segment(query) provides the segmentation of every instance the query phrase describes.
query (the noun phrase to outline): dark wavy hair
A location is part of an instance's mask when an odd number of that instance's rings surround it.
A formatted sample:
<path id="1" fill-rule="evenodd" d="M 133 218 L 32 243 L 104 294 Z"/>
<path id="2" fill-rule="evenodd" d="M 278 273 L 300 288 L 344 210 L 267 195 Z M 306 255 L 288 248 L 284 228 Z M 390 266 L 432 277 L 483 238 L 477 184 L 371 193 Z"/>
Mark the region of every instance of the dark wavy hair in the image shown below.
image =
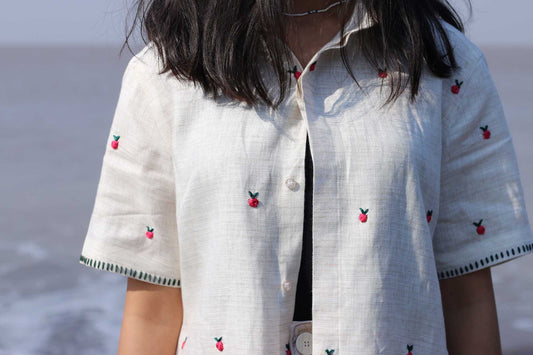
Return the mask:
<path id="1" fill-rule="evenodd" d="M 212 94 L 215 100 L 219 94 L 254 105 L 260 101 L 276 109 L 283 100 L 292 76 L 288 75 L 286 63 L 291 59 L 290 50 L 277 39 L 284 39 L 287 29 L 282 12 L 293 12 L 293 3 L 289 0 L 137 0 L 133 5 L 134 23 L 126 28 L 126 38 L 120 52 L 127 46 L 133 54 L 129 43 L 130 37 L 139 26 L 143 43 L 153 42 L 164 61 L 163 73 L 170 71 L 179 79 L 191 80 L 200 85 L 206 94 Z M 407 84 L 411 84 L 410 101 L 414 102 L 418 93 L 423 62 L 438 77 L 449 78 L 458 67 L 450 41 L 439 19 L 443 20 L 464 33 L 464 25 L 459 15 L 446 0 L 349 0 L 337 7 L 343 19 L 341 25 L 341 39 L 344 40 L 344 26 L 352 13 L 357 1 L 366 8 L 374 25 L 358 32 L 354 40 L 358 50 L 378 70 L 383 66 L 408 74 L 404 84 L 390 76 L 390 94 L 385 104 L 395 101 L 405 89 Z M 249 58 L 268 58 L 278 76 L 280 88 L 278 100 L 274 103 L 270 97 L 260 74 L 259 61 Z M 341 46 L 339 50 L 344 64 L 350 75 L 360 88 L 346 57 L 345 47 Z M 472 11 L 470 1 L 466 0 L 470 15 Z M 441 53 L 440 43 L 444 46 L 445 53 Z"/>

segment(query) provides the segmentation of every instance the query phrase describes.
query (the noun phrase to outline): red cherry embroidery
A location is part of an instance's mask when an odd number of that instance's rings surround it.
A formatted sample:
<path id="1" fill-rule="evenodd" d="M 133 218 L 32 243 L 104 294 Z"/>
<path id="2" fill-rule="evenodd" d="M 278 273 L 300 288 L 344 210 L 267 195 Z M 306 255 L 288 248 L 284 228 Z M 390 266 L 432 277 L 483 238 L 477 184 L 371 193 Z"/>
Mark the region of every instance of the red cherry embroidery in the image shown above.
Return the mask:
<path id="1" fill-rule="evenodd" d="M 361 214 L 359 216 L 359 220 L 363 223 L 365 223 L 367 221 L 367 217 L 368 209 L 364 210 L 361 208 L 360 207 Z"/>
<path id="2" fill-rule="evenodd" d="M 300 77 L 301 73 L 301 72 L 297 70 L 297 67 L 296 64 L 292 70 L 290 68 L 288 71 L 289 73 L 293 73 L 295 78 L 298 79 Z"/>
<path id="3" fill-rule="evenodd" d="M 407 345 L 407 349 L 408 351 L 407 355 L 412 355 L 413 345 Z"/>
<path id="4" fill-rule="evenodd" d="M 483 127 L 480 127 L 480 128 L 483 132 L 482 134 L 484 139 L 489 139 L 491 135 L 490 129 L 489 131 L 488 129 L 488 125 L 487 125 Z"/>
<path id="5" fill-rule="evenodd" d="M 482 218 L 478 223 L 474 222 L 473 223 L 477 228 L 476 227 L 476 232 L 480 235 L 484 234 L 485 232 L 485 227 L 481 225 L 481 224 L 483 220 Z"/>
<path id="6" fill-rule="evenodd" d="M 387 73 L 386 69 L 382 69 L 380 68 L 378 72 L 378 76 L 383 79 L 387 77 Z"/>
<path id="7" fill-rule="evenodd" d="M 119 144 L 118 139 L 119 141 L 120 136 L 114 135 L 113 134 L 114 139 L 111 143 L 111 147 L 114 149 L 117 149 Z"/>
<path id="8" fill-rule="evenodd" d="M 430 223 L 432 215 L 433 210 L 432 212 L 432 210 L 428 210 L 427 212 L 426 219 L 427 217 L 427 222 Z"/>
<path id="9" fill-rule="evenodd" d="M 291 355 L 291 353 L 290 348 L 288 342 L 286 345 L 285 343 L 286 349 L 286 355 Z"/>
<path id="10" fill-rule="evenodd" d="M 313 62 L 310 66 L 310 71 L 314 71 L 316 63 L 318 62 L 317 61 Z"/>
<path id="11" fill-rule="evenodd" d="M 257 198 L 255 197 L 259 194 L 257 193 L 259 192 L 253 193 L 250 191 L 248 191 L 250 198 L 248 200 L 249 205 L 252 207 L 257 207 L 257 206 L 259 202 Z"/>
<path id="12" fill-rule="evenodd" d="M 216 347 L 219 351 L 223 351 L 224 347 L 222 341 L 222 337 L 218 338 L 215 337 L 214 339 L 217 341 L 216 346 Z"/>
<path id="13" fill-rule="evenodd" d="M 187 339 L 187 338 L 186 336 L 181 346 L 181 349 L 183 349 L 186 341 Z"/>
<path id="14" fill-rule="evenodd" d="M 152 239 L 153 237 L 153 230 L 155 229 L 148 227 L 150 226 L 147 226 L 147 230 L 146 235 L 147 238 Z"/>
<path id="15" fill-rule="evenodd" d="M 451 88 L 452 93 L 457 94 L 459 93 L 461 85 L 463 84 L 463 81 L 460 82 L 456 79 L 455 81 L 456 85 L 453 85 Z"/>
<path id="16" fill-rule="evenodd" d="M 329 355 L 333 354 L 335 350 L 333 349 L 326 349 L 325 352 Z"/>

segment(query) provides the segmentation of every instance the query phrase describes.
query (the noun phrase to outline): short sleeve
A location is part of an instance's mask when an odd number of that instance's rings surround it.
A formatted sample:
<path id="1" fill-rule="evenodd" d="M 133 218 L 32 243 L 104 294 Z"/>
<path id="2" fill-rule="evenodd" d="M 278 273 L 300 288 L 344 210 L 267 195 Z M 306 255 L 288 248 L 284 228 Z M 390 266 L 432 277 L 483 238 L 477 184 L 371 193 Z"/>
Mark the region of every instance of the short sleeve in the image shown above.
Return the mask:
<path id="1" fill-rule="evenodd" d="M 454 277 L 496 265 L 533 252 L 533 238 L 526 208 L 514 147 L 500 98 L 490 73 L 485 56 L 480 50 L 476 59 L 468 63 L 453 77 L 444 81 L 443 96 L 443 148 L 442 152 L 439 212 L 433 238 L 435 259 L 439 279 Z"/>
<path id="2" fill-rule="evenodd" d="M 170 130 L 161 128 L 161 123 L 170 116 L 171 107 L 165 94 L 164 81 L 148 61 L 133 57 L 128 64 L 122 78 L 120 93 L 106 144 L 93 210 L 80 257 L 80 263 L 98 269 L 118 273 L 125 276 L 151 283 L 173 287 L 181 287 L 180 280 L 179 254 L 176 215 L 174 167 L 173 167 Z"/>

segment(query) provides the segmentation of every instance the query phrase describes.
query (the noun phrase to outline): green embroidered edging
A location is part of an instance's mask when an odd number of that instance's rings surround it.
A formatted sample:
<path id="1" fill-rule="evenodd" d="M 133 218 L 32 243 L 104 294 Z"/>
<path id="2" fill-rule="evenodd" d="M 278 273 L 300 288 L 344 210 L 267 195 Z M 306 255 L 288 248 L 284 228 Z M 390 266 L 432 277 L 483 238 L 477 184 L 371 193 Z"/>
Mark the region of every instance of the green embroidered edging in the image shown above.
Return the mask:
<path id="1" fill-rule="evenodd" d="M 181 283 L 179 279 L 165 278 L 155 275 L 144 272 L 126 268 L 122 266 L 114 264 L 88 258 L 83 255 L 80 255 L 80 262 L 88 266 L 99 269 L 104 270 L 110 271 L 122 274 L 130 277 L 135 279 L 147 281 L 158 284 L 169 286 L 176 286 L 180 287 Z"/>
<path id="2" fill-rule="evenodd" d="M 533 251 L 533 243 L 529 244 L 526 244 L 490 255 L 486 257 L 472 263 L 467 264 L 462 267 L 445 270 L 438 272 L 438 279 L 444 279 L 468 273 L 481 267 L 489 266 L 500 262 L 506 259 L 511 259 L 521 254 L 529 253 L 529 252 Z"/>

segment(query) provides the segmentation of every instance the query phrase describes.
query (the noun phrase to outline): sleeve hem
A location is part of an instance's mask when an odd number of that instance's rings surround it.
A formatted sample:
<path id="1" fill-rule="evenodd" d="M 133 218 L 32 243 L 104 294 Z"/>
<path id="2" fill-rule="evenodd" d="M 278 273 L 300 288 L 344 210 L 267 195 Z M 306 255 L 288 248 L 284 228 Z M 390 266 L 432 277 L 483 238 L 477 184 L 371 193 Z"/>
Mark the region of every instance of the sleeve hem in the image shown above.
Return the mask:
<path id="1" fill-rule="evenodd" d="M 150 283 L 178 288 L 181 287 L 181 280 L 174 278 L 169 278 L 158 275 L 137 270 L 113 263 L 106 262 L 101 260 L 97 260 L 92 258 L 88 258 L 82 254 L 80 256 L 79 263 L 94 268 L 101 270 L 108 271 L 120 274 L 131 278 Z"/>
<path id="2" fill-rule="evenodd" d="M 437 270 L 438 280 L 446 279 L 470 273 L 482 269 L 500 264 L 509 261 L 513 259 L 533 252 L 533 243 L 525 244 L 520 244 L 520 245 L 490 253 L 478 260 L 459 266 Z"/>

